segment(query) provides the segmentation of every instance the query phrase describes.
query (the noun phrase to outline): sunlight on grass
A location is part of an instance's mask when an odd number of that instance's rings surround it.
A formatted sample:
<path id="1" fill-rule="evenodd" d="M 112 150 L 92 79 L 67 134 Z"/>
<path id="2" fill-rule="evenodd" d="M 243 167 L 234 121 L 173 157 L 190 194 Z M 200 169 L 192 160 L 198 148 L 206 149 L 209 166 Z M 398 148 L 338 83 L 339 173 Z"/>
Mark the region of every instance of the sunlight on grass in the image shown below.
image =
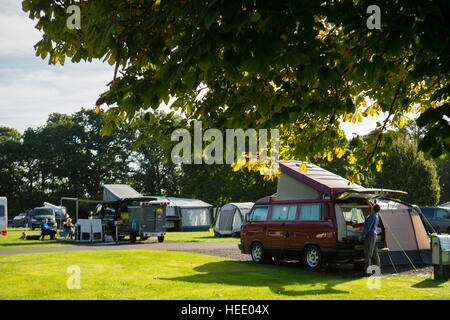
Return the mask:
<path id="1" fill-rule="evenodd" d="M 308 272 L 300 268 L 271 265 L 259 265 L 249 262 L 236 261 L 194 253 L 144 250 L 126 250 L 122 251 L 85 251 L 4 255 L 0 257 L 0 299 L 170 299 L 338 299 L 450 299 L 450 282 L 436 282 L 429 277 L 412 277 L 402 276 L 381 278 L 381 289 L 368 289 L 366 285 L 367 278 L 350 279 Z M 77 265 L 81 271 L 80 279 L 81 289 L 68 290 L 66 283 L 71 275 L 67 273 L 67 268 L 72 265 Z"/>

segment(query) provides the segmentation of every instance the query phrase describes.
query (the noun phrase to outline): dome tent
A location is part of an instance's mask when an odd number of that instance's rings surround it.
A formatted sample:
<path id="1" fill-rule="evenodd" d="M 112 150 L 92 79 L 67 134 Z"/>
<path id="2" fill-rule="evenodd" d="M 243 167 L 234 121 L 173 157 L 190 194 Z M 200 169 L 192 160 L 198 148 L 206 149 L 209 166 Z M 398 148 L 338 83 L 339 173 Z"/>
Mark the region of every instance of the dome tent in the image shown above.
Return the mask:
<path id="1" fill-rule="evenodd" d="M 245 218 L 245 215 L 250 211 L 254 204 L 253 202 L 244 202 L 240 203 L 228 203 L 221 207 L 216 219 L 216 222 L 214 228 L 214 232 L 215 236 L 239 236 L 240 232 L 240 228 Z"/>

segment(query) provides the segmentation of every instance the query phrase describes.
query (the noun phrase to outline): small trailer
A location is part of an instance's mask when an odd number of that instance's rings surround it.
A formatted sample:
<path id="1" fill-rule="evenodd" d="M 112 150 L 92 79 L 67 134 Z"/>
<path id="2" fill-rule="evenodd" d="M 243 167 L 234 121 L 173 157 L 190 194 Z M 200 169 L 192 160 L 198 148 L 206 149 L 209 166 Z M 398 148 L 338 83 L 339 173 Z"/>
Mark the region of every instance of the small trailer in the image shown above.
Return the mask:
<path id="1" fill-rule="evenodd" d="M 163 242 L 166 231 L 166 207 L 160 204 L 152 204 L 148 202 L 155 198 L 143 196 L 127 185 L 103 185 L 104 191 L 104 196 L 102 201 L 98 201 L 98 204 L 95 210 L 91 215 L 92 219 L 101 219 L 105 237 L 110 236 L 116 241 L 121 240 L 128 236 L 133 244 L 138 237 L 142 240 L 146 240 L 151 237 L 157 237 L 159 242 Z"/>

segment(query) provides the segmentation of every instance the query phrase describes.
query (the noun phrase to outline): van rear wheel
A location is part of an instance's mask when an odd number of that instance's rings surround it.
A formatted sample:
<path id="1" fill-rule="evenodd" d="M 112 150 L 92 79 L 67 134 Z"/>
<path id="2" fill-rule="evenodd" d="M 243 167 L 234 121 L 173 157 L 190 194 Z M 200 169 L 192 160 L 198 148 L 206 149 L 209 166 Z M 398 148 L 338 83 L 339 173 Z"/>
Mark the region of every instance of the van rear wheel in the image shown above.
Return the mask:
<path id="1" fill-rule="evenodd" d="M 263 263 L 267 261 L 269 257 L 267 257 L 263 246 L 261 243 L 257 242 L 253 244 L 251 248 L 251 254 L 252 260 L 256 263 Z"/>
<path id="2" fill-rule="evenodd" d="M 323 263 L 323 260 L 321 252 L 319 247 L 312 245 L 311 245 L 307 247 L 305 251 L 305 255 L 304 260 L 305 258 L 306 267 L 310 270 L 315 270 L 321 267 Z"/>

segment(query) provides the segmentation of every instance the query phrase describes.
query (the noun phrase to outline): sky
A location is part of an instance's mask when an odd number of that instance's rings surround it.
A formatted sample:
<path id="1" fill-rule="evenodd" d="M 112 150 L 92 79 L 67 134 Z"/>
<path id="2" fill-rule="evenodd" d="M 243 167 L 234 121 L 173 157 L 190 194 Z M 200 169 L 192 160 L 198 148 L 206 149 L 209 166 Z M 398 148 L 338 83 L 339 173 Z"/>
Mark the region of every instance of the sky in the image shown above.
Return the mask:
<path id="1" fill-rule="evenodd" d="M 33 46 L 40 40 L 42 35 L 34 26 L 38 22 L 31 20 L 21 8 L 21 0 L 2 0 L 0 8 L 0 126 L 4 126 L 14 128 L 21 132 L 30 127 L 35 128 L 45 124 L 49 115 L 54 112 L 71 114 L 83 108 L 94 108 L 99 95 L 107 90 L 107 84 L 113 79 L 114 67 L 100 61 L 73 63 L 66 59 L 64 66 L 58 65 L 49 65 L 48 61 L 36 56 Z M 345 132 L 347 137 L 352 137 L 354 133 L 361 135 L 366 134 L 375 128 L 376 122 L 384 119 L 383 115 L 371 118 L 367 118 L 360 124 L 345 123 L 341 126 Z"/>

